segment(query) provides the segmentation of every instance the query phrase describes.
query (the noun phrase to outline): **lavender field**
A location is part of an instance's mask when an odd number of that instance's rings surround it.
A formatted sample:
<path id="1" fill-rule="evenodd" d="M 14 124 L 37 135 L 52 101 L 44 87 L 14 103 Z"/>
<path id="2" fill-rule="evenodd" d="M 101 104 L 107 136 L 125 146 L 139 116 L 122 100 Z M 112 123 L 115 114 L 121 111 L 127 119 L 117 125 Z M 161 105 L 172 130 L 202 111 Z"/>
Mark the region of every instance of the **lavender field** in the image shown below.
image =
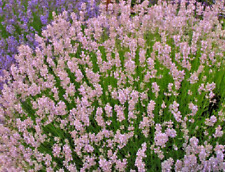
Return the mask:
<path id="1" fill-rule="evenodd" d="M 75 171 L 112 172 L 116 171 L 143 172 L 221 172 L 225 171 L 225 56 L 225 0 L 197 2 L 193 0 L 157 1 L 130 1 L 70 0 L 0 0 L 0 171 L 7 172 L 34 172 L 38 171 L 57 172 Z"/>

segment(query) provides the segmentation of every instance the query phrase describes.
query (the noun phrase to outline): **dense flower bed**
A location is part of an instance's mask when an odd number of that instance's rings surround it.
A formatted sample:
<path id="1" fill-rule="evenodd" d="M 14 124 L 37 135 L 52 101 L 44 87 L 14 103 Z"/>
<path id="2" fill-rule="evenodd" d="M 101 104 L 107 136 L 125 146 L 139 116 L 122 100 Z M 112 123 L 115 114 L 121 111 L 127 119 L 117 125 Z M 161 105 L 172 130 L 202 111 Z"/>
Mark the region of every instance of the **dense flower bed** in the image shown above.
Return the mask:
<path id="1" fill-rule="evenodd" d="M 164 2 L 149 8 L 147 1 L 133 7 L 135 14 L 131 16 L 130 5 L 122 1 L 119 5 L 109 4 L 107 12 L 104 5 L 100 5 L 100 15 L 86 20 L 84 14 L 85 6 L 83 4 L 79 17 L 74 13 L 67 12 L 57 15 L 53 12 L 54 21 L 43 30 L 41 36 L 36 35 L 34 40 L 38 43 L 36 48 L 24 44 L 18 47 L 18 53 L 15 57 L 17 65 L 13 64 L 11 68 L 11 73 L 5 71 L 2 80 L 8 80 L 1 92 L 0 103 L 0 118 L 4 121 L 4 125 L 0 125 L 0 134 L 4 144 L 0 148 L 5 153 L 0 156 L 0 162 L 3 170 L 16 171 L 89 171 L 180 171 L 184 172 L 193 171 L 221 171 L 225 169 L 224 153 L 225 149 L 225 139 L 223 131 L 225 127 L 225 94 L 224 90 L 225 80 L 225 33 L 223 20 L 218 20 L 218 16 L 224 8 L 224 1 L 218 1 L 211 7 L 203 7 L 199 2 L 191 1 L 187 4 L 183 1 L 179 4 L 168 4 Z"/>
<path id="2" fill-rule="evenodd" d="M 3 69 L 10 70 L 10 66 L 15 62 L 14 56 L 18 53 L 17 48 L 20 44 L 26 44 L 35 49 L 37 43 L 34 38 L 35 34 L 40 34 L 42 30 L 46 28 L 45 26 L 51 22 L 52 18 L 52 12 L 54 11 L 59 14 L 65 10 L 69 12 L 79 12 L 81 9 L 81 4 L 83 3 L 87 4 L 87 12 L 86 16 L 90 18 L 98 15 L 98 6 L 99 0 L 54 0 L 56 1 L 50 0 L 0 0 L 0 75 L 3 75 Z M 0 83 L 0 89 L 2 89 L 2 83 Z"/>

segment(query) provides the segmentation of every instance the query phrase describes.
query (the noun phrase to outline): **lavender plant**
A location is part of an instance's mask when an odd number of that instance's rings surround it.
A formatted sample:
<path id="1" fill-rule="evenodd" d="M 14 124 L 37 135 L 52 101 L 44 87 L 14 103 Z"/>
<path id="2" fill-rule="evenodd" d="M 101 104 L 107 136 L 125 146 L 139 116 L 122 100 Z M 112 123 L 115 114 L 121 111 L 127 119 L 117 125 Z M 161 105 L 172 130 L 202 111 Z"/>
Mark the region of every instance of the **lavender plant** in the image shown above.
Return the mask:
<path id="1" fill-rule="evenodd" d="M 207 6 L 204 11 L 201 4 L 194 5 L 195 1 L 190 1 L 188 5 L 182 0 L 178 10 L 178 4 L 168 4 L 164 2 L 149 8 L 147 0 L 140 4 L 134 6 L 135 16 L 131 17 L 130 10 L 130 5 L 122 1 L 119 6 L 109 4 L 108 12 L 104 11 L 105 7 L 100 4 L 101 14 L 85 22 L 82 10 L 79 18 L 73 13 L 64 12 L 58 16 L 53 12 L 54 21 L 42 31 L 42 36 L 36 35 L 35 39 L 39 46 L 34 50 L 29 45 L 22 45 L 18 48 L 19 54 L 15 56 L 18 66 L 13 64 L 11 68 L 12 74 L 5 72 L 4 79 L 8 80 L 2 91 L 0 114 L 6 124 L 0 126 L 0 134 L 5 145 L 0 147 L 5 153 L 0 156 L 0 162 L 3 166 L 3 170 L 18 171 L 91 171 L 166 171 L 221 171 L 225 169 L 224 155 L 225 147 L 224 126 L 225 128 L 224 101 L 225 70 L 224 61 L 225 49 L 224 28 L 223 21 L 218 19 L 218 14 L 224 6 L 224 2 L 217 1 L 211 9 Z M 203 16 L 197 19 L 195 15 Z"/>
<path id="2" fill-rule="evenodd" d="M 195 2 L 200 2 L 207 6 L 212 5 L 214 2 L 215 4 L 215 0 L 198 0 Z M 145 0 L 131 0 L 131 5 L 132 7 L 136 4 L 141 3 Z M 157 4 L 158 0 L 149 0 L 149 5 L 153 5 Z M 165 1 L 169 2 L 173 2 L 176 0 L 165 0 Z M 119 2 L 119 0 L 113 0 L 116 1 L 118 4 Z M 181 1 L 179 0 L 178 0 L 179 2 Z M 125 0 L 127 1 L 129 0 Z"/>
<path id="3" fill-rule="evenodd" d="M 14 56 L 18 53 L 17 48 L 20 44 L 27 44 L 34 49 L 38 45 L 34 38 L 35 34 L 41 34 L 42 29 L 52 20 L 52 10 L 59 14 L 65 10 L 69 12 L 76 12 L 80 11 L 81 5 L 83 3 L 87 4 L 87 16 L 91 18 L 98 14 L 98 8 L 97 4 L 101 1 L 89 0 L 54 0 L 56 1 L 48 0 L 43 1 L 41 0 L 0 0 L 0 75 L 3 75 L 3 69 L 9 70 L 11 65 L 15 62 Z M 2 83 L 0 83 L 0 89 L 2 89 Z"/>

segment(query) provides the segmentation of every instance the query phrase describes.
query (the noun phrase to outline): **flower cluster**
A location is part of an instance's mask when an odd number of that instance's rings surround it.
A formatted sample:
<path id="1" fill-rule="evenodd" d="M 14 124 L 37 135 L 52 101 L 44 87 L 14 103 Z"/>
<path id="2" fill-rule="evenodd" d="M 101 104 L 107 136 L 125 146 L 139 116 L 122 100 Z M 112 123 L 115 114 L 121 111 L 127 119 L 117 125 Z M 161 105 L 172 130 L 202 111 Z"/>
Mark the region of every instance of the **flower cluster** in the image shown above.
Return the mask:
<path id="1" fill-rule="evenodd" d="M 223 21 L 218 19 L 218 15 L 224 7 L 224 1 L 217 1 L 211 8 L 207 7 L 203 10 L 201 4 L 194 1 L 175 3 L 159 2 L 156 6 L 148 7 L 148 0 L 133 7 L 135 15 L 131 15 L 130 2 L 121 1 L 119 5 L 110 4 L 107 12 L 104 5 L 100 4 L 100 15 L 86 20 L 82 13 L 79 17 L 74 13 L 64 11 L 60 16 L 53 12 L 53 22 L 44 29 L 41 36 L 35 35 L 38 46 L 34 49 L 26 44 L 18 47 L 19 52 L 15 57 L 17 65 L 13 64 L 10 69 L 11 73 L 4 71 L 5 75 L 1 78 L 8 81 L 1 92 L 0 103 L 0 118 L 4 121 L 4 125 L 0 125 L 0 134 L 3 144 L 0 148 L 5 153 L 0 155 L 0 163 L 4 171 L 45 171 L 49 172 L 78 171 L 152 171 L 220 171 L 225 169 L 224 153 L 225 154 L 224 126 L 225 95 L 224 91 L 225 61 L 225 33 Z M 82 11 L 86 5 L 82 5 Z"/>
<path id="2" fill-rule="evenodd" d="M 77 15 L 81 9 L 82 4 L 87 4 L 85 8 L 86 13 L 88 17 L 95 17 L 98 13 L 98 6 L 99 0 L 63 0 L 58 0 L 54 1 L 48 0 L 43 1 L 41 0 L 0 0 L 0 62 L 0 75 L 3 75 L 3 69 L 10 70 L 11 65 L 16 62 L 14 57 L 18 52 L 17 47 L 21 44 L 26 44 L 34 49 L 37 45 L 37 41 L 35 41 L 35 34 L 40 34 L 42 29 L 44 29 L 46 25 L 50 23 L 52 19 L 51 13 L 54 11 L 60 13 L 66 10 L 70 12 L 77 11 Z M 2 89 L 3 83 L 0 83 L 0 89 Z"/>

